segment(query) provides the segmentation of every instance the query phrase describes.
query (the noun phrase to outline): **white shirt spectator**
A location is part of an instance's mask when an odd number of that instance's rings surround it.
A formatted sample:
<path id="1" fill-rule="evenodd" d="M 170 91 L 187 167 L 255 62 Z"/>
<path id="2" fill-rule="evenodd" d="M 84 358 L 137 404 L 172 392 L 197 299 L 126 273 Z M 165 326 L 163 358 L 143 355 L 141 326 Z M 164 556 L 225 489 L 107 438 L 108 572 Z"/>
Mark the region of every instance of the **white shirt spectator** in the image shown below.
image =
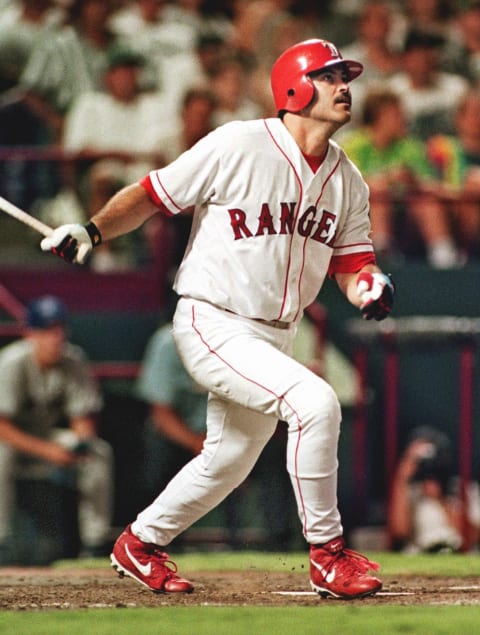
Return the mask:
<path id="1" fill-rule="evenodd" d="M 89 92 L 81 96 L 76 100 L 67 116 L 65 124 L 64 145 L 65 150 L 75 152 L 90 150 L 139 155 L 139 160 L 127 166 L 127 180 L 136 180 L 145 174 L 152 165 L 145 155 L 159 151 L 158 142 L 164 136 L 176 119 L 175 113 L 170 110 L 163 97 L 158 93 L 147 93 L 139 95 L 134 101 L 129 103 L 121 102 L 109 94 L 101 92 Z"/>
<path id="2" fill-rule="evenodd" d="M 402 103 L 413 131 L 423 138 L 430 135 L 433 131 L 438 131 L 438 126 L 448 134 L 452 124 L 452 118 L 459 104 L 469 89 L 469 84 L 467 80 L 459 75 L 442 72 L 436 72 L 433 84 L 419 88 L 413 89 L 409 77 L 406 73 L 401 72 L 394 75 L 387 82 L 390 88 L 402 96 Z M 424 127 L 428 123 L 428 130 Z"/>

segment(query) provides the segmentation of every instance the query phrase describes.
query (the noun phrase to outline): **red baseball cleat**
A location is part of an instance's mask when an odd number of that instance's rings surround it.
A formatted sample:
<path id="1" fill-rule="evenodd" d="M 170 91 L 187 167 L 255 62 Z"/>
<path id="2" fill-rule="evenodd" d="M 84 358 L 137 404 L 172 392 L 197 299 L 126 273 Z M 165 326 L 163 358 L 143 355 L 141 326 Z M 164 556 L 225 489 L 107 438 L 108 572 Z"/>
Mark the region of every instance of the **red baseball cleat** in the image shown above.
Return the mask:
<path id="1" fill-rule="evenodd" d="M 181 592 L 188 593 L 193 591 L 193 585 L 187 580 L 178 576 L 176 564 L 170 560 L 168 554 L 163 551 L 161 547 L 155 544 L 143 542 L 133 534 L 129 525 L 119 537 L 115 543 L 110 557 L 112 566 L 122 576 L 127 575 L 155 592 L 163 592 L 174 593 Z"/>
<path id="2" fill-rule="evenodd" d="M 345 540 L 340 536 L 321 546 L 311 545 L 310 550 L 310 577 L 312 589 L 324 597 L 332 596 L 337 598 L 350 599 L 363 597 L 374 594 L 382 588 L 382 582 L 374 576 L 368 575 L 369 569 L 378 570 L 379 564 L 370 561 L 363 555 L 355 551 L 345 548 Z"/>

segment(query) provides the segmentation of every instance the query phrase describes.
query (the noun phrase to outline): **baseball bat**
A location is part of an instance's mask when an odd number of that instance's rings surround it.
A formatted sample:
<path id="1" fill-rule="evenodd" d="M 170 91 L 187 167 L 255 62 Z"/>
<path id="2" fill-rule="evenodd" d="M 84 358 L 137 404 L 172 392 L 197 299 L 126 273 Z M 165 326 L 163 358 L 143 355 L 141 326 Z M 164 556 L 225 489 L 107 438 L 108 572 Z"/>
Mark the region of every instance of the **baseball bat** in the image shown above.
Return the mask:
<path id="1" fill-rule="evenodd" d="M 11 216 L 45 236 L 51 236 L 53 229 L 39 220 L 16 206 L 1 196 L 0 197 L 0 210 Z"/>

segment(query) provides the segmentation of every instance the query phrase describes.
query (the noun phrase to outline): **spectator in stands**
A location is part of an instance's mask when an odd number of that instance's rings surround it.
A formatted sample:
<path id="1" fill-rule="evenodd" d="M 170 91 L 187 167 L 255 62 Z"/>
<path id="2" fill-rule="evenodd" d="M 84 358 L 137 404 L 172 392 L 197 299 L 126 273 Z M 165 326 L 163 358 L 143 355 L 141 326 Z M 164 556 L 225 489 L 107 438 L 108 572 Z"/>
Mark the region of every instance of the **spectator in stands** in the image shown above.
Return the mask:
<path id="1" fill-rule="evenodd" d="M 341 51 L 355 39 L 356 15 L 358 8 L 358 3 L 340 2 L 333 0 L 325 0 L 321 2 L 317 0 L 293 0 L 289 3 L 288 11 L 291 15 L 298 18 L 305 24 L 306 30 L 305 37 L 310 38 L 322 38 L 335 43 Z"/>
<path id="2" fill-rule="evenodd" d="M 262 110 L 262 116 L 271 117 L 276 117 L 277 115 L 271 89 L 270 78 L 272 65 L 284 50 L 305 39 L 306 24 L 304 20 L 283 11 L 275 14 L 265 21 L 259 32 L 254 53 L 255 59 L 250 75 L 249 84 L 250 93 L 255 95 L 255 100 Z"/>
<path id="3" fill-rule="evenodd" d="M 347 130 L 359 123 L 359 118 L 366 92 L 376 87 L 380 88 L 386 79 L 390 77 L 400 69 L 401 63 L 400 51 L 395 46 L 392 36 L 394 25 L 394 11 L 390 3 L 383 0 L 369 0 L 361 5 L 356 20 L 356 37 L 353 42 L 342 48 L 342 56 L 346 59 L 358 59 L 364 66 L 364 72 L 357 82 L 352 82 L 351 89 L 353 101 L 355 105 L 354 118 Z"/>
<path id="4" fill-rule="evenodd" d="M 176 2 L 167 4 L 164 11 L 166 21 L 174 25 L 180 24 L 187 25 L 192 28 L 195 34 L 195 41 L 201 36 L 205 34 L 217 33 L 224 39 L 230 39 L 232 32 L 232 27 L 230 19 L 228 17 L 228 3 L 214 2 L 205 2 L 205 0 L 177 0 Z"/>
<path id="5" fill-rule="evenodd" d="M 171 107 L 177 110 L 185 93 L 193 84 L 199 84 L 204 79 L 211 58 L 216 60 L 224 41 L 223 35 L 219 31 L 208 32 L 200 31 L 189 21 L 181 21 L 172 16 L 179 7 L 163 0 L 139 0 L 118 13 L 114 21 L 114 27 L 125 45 L 142 55 L 147 63 L 142 73 L 142 84 L 146 87 L 163 92 L 166 101 L 170 100 Z"/>
<path id="6" fill-rule="evenodd" d="M 407 117 L 410 132 L 425 140 L 436 132 L 450 133 L 453 128 L 453 116 L 458 104 L 469 87 L 468 81 L 463 77 L 457 74 L 441 71 L 441 52 L 445 40 L 437 34 L 412 28 L 406 37 L 402 59 L 402 70 L 394 74 L 388 81 L 388 86 L 402 97 Z"/>
<path id="7" fill-rule="evenodd" d="M 396 36 L 399 40 L 399 42 L 404 43 L 409 31 L 413 28 L 430 32 L 436 34 L 441 37 L 444 42 L 444 49 L 442 52 L 446 57 L 449 53 L 450 47 L 458 42 L 458 37 L 456 21 L 459 3 L 452 0 L 423 0 L 421 3 L 416 0 L 405 0 L 399 4 L 399 18 L 396 22 Z"/>
<path id="8" fill-rule="evenodd" d="M 195 383 L 187 373 L 180 359 L 171 333 L 172 325 L 168 323 L 156 329 L 147 346 L 137 386 L 137 394 L 151 406 L 150 415 L 145 426 L 144 469 L 142 481 L 144 487 L 145 505 L 151 501 L 181 467 L 202 450 L 206 429 L 205 425 L 208 394 L 203 387 Z M 269 443 L 254 471 L 258 477 L 264 523 L 267 539 L 264 543 L 272 550 L 288 548 L 291 535 L 293 499 L 289 508 L 288 475 L 284 469 L 282 460 L 286 447 L 286 436 L 279 430 Z M 238 531 L 242 523 L 240 511 L 243 490 L 241 488 L 229 496 L 222 506 L 231 546 L 238 546 Z"/>
<path id="9" fill-rule="evenodd" d="M 266 21 L 280 12 L 288 11 L 288 9 L 291 4 L 291 0 L 235 0 L 231 3 L 232 13 L 231 17 L 232 23 L 232 33 L 229 43 L 235 50 L 240 51 L 244 54 L 246 58 L 254 58 L 259 35 Z"/>
<path id="10" fill-rule="evenodd" d="M 169 0 L 137 0 L 125 4 L 125 6 L 116 12 L 111 21 L 113 30 L 123 37 L 130 46 L 137 44 L 141 53 L 146 57 L 155 58 L 169 57 L 193 49 L 195 44 L 196 30 L 192 24 L 185 21 L 172 21 L 168 15 L 170 4 Z"/>
<path id="11" fill-rule="evenodd" d="M 216 32 L 202 34 L 198 37 L 192 50 L 187 50 L 180 54 L 176 54 L 166 58 L 159 58 L 156 67 L 157 86 L 165 101 L 168 112 L 181 110 L 184 97 L 189 89 L 200 87 L 208 88 L 211 76 L 218 64 L 218 60 L 222 59 L 228 51 L 227 41 Z M 132 41 L 132 47 L 140 52 L 143 56 L 147 55 L 137 42 Z"/>
<path id="12" fill-rule="evenodd" d="M 66 23 L 48 38 L 43 39 L 33 50 L 20 79 L 20 87 L 24 93 L 29 107 L 45 121 L 54 133 L 57 139 L 61 138 L 64 116 L 77 96 L 87 91 L 98 89 L 101 84 L 109 48 L 115 43 L 115 37 L 108 27 L 108 21 L 114 8 L 114 0 L 72 0 L 67 9 Z"/>
<path id="13" fill-rule="evenodd" d="M 0 545 L 6 546 L 13 538 L 15 478 L 37 482 L 52 482 L 77 491 L 79 529 L 82 549 L 85 554 L 103 554 L 106 547 L 111 527 L 113 495 L 112 451 L 110 445 L 98 436 L 95 419 L 102 406 L 101 394 L 90 373 L 88 363 L 82 350 L 67 341 L 67 313 L 64 305 L 57 297 L 42 296 L 33 300 L 27 307 L 25 337 L 6 346 L 0 353 L 0 372 L 2 379 L 0 386 Z M 59 552 L 60 538 L 55 542 L 57 558 L 67 555 Z"/>
<path id="14" fill-rule="evenodd" d="M 24 67 L 34 46 L 43 39 L 47 39 L 59 25 L 62 19 L 62 12 L 53 0 L 19 0 L 18 4 L 13 2 L 9 10 L 4 7 L 2 16 L 0 20 L 0 91 L 8 89 L 17 85 Z"/>
<path id="15" fill-rule="evenodd" d="M 454 477 L 451 444 L 447 436 L 438 429 L 429 427 L 421 427 L 413 430 L 406 448 L 398 463 L 393 480 L 388 517 L 388 523 L 394 549 L 410 552 L 451 552 L 476 550 L 478 546 L 480 525 L 480 491 L 477 483 L 472 481 L 467 488 L 467 507 L 465 519 L 458 479 Z"/>
<path id="16" fill-rule="evenodd" d="M 428 162 L 424 143 L 408 132 L 402 101 L 394 92 L 384 90 L 370 92 L 365 99 L 362 116 L 363 126 L 344 138 L 343 145 L 346 152 L 362 172 L 370 188 L 371 219 L 373 240 L 379 257 L 392 258 L 409 246 L 410 235 L 404 236 L 405 230 L 413 221 L 415 233 L 419 234 L 431 265 L 437 268 L 448 268 L 459 264 L 457 251 L 452 238 L 446 211 L 436 194 L 436 186 L 433 180 L 433 172 Z M 400 223 L 396 222 L 401 213 Z"/>
<path id="17" fill-rule="evenodd" d="M 226 123 L 230 121 L 255 119 L 261 117 L 263 113 L 260 106 L 249 93 L 250 68 L 247 62 L 240 56 L 233 54 L 220 59 L 210 78 L 210 87 L 215 96 L 217 104 L 213 117 L 213 122 L 215 127 Z"/>
<path id="18" fill-rule="evenodd" d="M 0 96 L 0 146 L 47 147 L 58 139 L 56 132 L 40 113 L 33 110 L 27 102 L 23 91 L 18 88 L 18 83 L 33 50 L 55 37 L 63 18 L 63 12 L 50 0 L 22 0 L 17 3 L 10 3 L 0 9 L 0 90 L 3 91 Z M 4 196 L 23 209 L 29 209 L 34 213 L 37 200 L 50 197 L 57 193 L 61 179 L 57 164 L 17 158 L 0 162 L 0 190 Z"/>
<path id="19" fill-rule="evenodd" d="M 74 100 L 66 117 L 63 144 L 64 149 L 84 157 L 89 168 L 84 179 L 82 202 L 89 215 L 93 215 L 120 188 L 157 166 L 161 162 L 159 140 L 171 127 L 176 118 L 176 112 L 168 112 L 160 93 L 144 91 L 140 85 L 140 74 L 145 62 L 140 55 L 122 46 L 110 48 L 104 73 L 104 89 L 85 93 Z M 91 264 L 97 270 L 109 270 L 133 266 L 145 258 L 144 254 L 137 255 L 131 241 L 120 240 L 109 246 L 103 244 Z"/>
<path id="20" fill-rule="evenodd" d="M 15 149 L 19 148 L 42 151 L 48 148 L 55 140 L 52 130 L 40 116 L 31 110 L 19 91 L 12 89 L 0 94 L 0 148 L 11 155 L 9 159 L 0 161 L 0 190 L 3 196 L 21 208 L 29 210 L 35 214 L 37 202 L 41 199 L 49 199 L 57 194 L 62 184 L 61 173 L 57 162 L 19 156 L 15 154 Z"/>
<path id="21" fill-rule="evenodd" d="M 460 104 L 455 119 L 455 135 L 435 135 L 429 139 L 427 145 L 428 155 L 443 186 L 443 196 L 455 220 L 454 224 L 460 246 L 468 258 L 480 258 L 480 88 L 469 90 Z"/>
<path id="22" fill-rule="evenodd" d="M 480 82 L 480 0 L 472 0 L 460 9 L 457 20 L 457 29 L 454 40 L 448 48 L 447 53 L 448 54 L 447 63 L 450 71 L 462 75 L 474 85 Z"/>
<path id="23" fill-rule="evenodd" d="M 162 162 L 168 164 L 177 158 L 180 154 L 194 145 L 199 140 L 213 129 L 214 114 L 217 106 L 217 100 L 213 91 L 201 86 L 188 89 L 182 101 L 181 107 L 174 120 L 164 131 L 164 135 L 160 136 L 157 143 L 157 150 L 160 154 Z"/>
<path id="24" fill-rule="evenodd" d="M 173 125 L 169 126 L 165 136 L 158 139 L 158 151 L 164 164 L 169 164 L 178 157 L 181 153 L 190 148 L 213 129 L 213 118 L 217 104 L 216 98 L 212 91 L 206 88 L 190 88 L 184 96 L 180 112 Z M 159 244 L 169 244 L 171 252 L 169 260 L 172 268 L 168 277 L 172 281 L 185 251 L 190 233 L 192 216 L 186 213 L 180 218 L 171 218 L 164 215 L 157 215 L 146 224 L 146 236 L 153 259 L 157 255 L 163 258 L 163 254 L 157 254 Z M 159 233 L 167 234 L 167 240 L 159 241 Z"/>

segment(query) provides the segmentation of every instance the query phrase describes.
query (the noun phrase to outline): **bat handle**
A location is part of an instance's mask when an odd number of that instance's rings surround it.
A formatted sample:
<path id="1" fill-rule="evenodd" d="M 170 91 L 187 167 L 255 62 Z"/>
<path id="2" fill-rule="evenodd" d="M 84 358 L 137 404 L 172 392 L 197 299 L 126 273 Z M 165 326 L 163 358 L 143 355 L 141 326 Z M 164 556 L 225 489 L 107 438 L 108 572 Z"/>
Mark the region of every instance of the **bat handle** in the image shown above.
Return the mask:
<path id="1" fill-rule="evenodd" d="M 36 231 L 46 237 L 51 236 L 53 229 L 35 217 L 29 214 L 1 196 L 0 197 L 0 209 L 12 217 L 35 230 Z"/>

